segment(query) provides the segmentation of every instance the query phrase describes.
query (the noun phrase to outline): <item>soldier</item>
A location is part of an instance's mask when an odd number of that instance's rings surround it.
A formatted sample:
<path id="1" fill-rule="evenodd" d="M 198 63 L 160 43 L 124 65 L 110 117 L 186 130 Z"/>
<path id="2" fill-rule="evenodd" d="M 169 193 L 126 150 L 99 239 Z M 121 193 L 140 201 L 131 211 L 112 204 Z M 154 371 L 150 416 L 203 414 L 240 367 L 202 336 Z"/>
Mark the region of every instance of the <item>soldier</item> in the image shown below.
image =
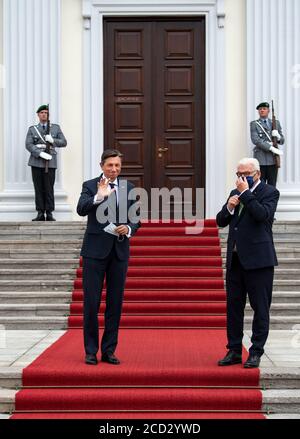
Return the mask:
<path id="1" fill-rule="evenodd" d="M 267 183 L 276 187 L 278 169 L 275 156 L 277 155 L 281 156 L 283 152 L 273 146 L 272 137 L 278 138 L 277 139 L 278 144 L 283 145 L 285 142 L 280 122 L 276 119 L 276 129 L 272 130 L 272 120 L 268 118 L 270 111 L 270 105 L 266 102 L 261 102 L 256 108 L 259 114 L 259 119 L 251 122 L 250 125 L 251 138 L 252 142 L 255 146 L 254 151 L 254 157 L 259 161 L 261 172 L 261 178 Z"/>
<path id="2" fill-rule="evenodd" d="M 40 123 L 29 128 L 26 138 L 26 149 L 30 152 L 30 156 L 28 164 L 32 170 L 32 176 L 35 192 L 35 203 L 38 214 L 32 221 L 45 221 L 45 213 L 47 221 L 56 221 L 52 214 L 54 210 L 54 193 L 55 173 L 57 166 L 57 156 L 56 147 L 64 147 L 68 144 L 58 124 L 51 124 L 49 134 L 47 134 L 47 126 L 49 118 L 49 110 L 47 105 L 43 105 L 38 108 L 37 113 Z M 50 154 L 45 152 L 47 143 L 51 145 Z M 46 170 L 46 161 L 48 165 Z"/>

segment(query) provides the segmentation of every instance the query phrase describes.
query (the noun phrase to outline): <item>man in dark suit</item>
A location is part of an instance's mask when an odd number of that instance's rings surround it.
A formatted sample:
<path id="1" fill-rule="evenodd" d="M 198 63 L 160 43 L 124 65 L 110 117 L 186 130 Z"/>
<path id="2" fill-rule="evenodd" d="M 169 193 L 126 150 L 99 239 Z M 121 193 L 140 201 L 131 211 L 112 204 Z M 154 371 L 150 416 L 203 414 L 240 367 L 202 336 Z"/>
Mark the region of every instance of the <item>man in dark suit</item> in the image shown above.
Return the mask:
<path id="1" fill-rule="evenodd" d="M 117 344 L 119 327 L 129 256 L 129 238 L 134 235 L 140 225 L 139 221 L 135 218 L 130 220 L 128 216 L 128 210 L 135 202 L 128 200 L 128 194 L 134 187 L 131 183 L 118 178 L 121 171 L 121 163 L 122 154 L 116 150 L 105 150 L 102 155 L 100 164 L 103 172 L 100 177 L 84 182 L 80 198 L 77 207 L 77 213 L 81 216 L 88 216 L 87 227 L 84 238 L 81 253 L 83 260 L 84 319 L 84 345 L 86 354 L 85 363 L 97 365 L 97 354 L 99 347 L 99 339 L 98 316 L 104 279 L 106 276 L 106 298 L 105 327 L 101 343 L 102 361 L 112 364 L 119 364 L 120 362 L 114 354 Z M 112 215 L 112 219 L 107 215 Z"/>
<path id="2" fill-rule="evenodd" d="M 237 170 L 236 188 L 231 193 L 226 203 L 217 216 L 217 224 L 221 227 L 229 226 L 229 231 L 227 247 L 227 267 L 226 278 L 227 300 L 227 334 L 229 351 L 223 360 L 218 361 L 219 366 L 224 366 L 242 363 L 242 347 L 244 315 L 247 293 L 249 297 L 250 305 L 254 311 L 252 342 L 248 358 L 243 367 L 248 368 L 259 367 L 260 359 L 264 352 L 264 347 L 269 333 L 270 307 L 271 303 L 274 272 L 274 266 L 278 265 L 272 235 L 272 225 L 280 194 L 276 188 L 260 180 L 260 167 L 257 159 L 248 158 L 240 161 Z"/>

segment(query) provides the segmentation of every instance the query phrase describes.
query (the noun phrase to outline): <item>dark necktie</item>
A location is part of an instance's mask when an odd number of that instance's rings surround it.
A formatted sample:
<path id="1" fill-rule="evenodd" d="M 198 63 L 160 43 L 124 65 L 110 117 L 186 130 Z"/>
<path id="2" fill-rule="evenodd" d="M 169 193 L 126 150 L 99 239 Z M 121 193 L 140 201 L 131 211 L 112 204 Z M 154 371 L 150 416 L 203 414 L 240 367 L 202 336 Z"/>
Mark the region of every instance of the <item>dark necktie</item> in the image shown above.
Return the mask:
<path id="1" fill-rule="evenodd" d="M 118 212 L 118 201 L 117 194 L 116 190 L 115 191 L 113 196 L 115 197 L 115 204 L 116 218 L 116 222 L 118 222 L 119 213 Z M 117 189 L 116 188 L 117 185 L 113 183 L 109 183 L 109 184 L 111 188 L 112 189 Z"/>

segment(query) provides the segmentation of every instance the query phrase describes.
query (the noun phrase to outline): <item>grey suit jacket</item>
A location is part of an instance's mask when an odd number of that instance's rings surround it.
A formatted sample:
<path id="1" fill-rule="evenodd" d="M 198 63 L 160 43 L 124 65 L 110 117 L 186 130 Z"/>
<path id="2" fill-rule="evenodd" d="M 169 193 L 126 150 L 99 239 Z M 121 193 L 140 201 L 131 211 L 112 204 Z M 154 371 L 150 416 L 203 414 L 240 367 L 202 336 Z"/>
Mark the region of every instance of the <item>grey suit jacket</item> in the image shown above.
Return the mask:
<path id="1" fill-rule="evenodd" d="M 270 140 L 261 128 L 257 124 L 258 121 L 261 124 L 260 120 L 250 122 L 250 130 L 252 143 L 255 145 L 253 152 L 254 158 L 256 158 L 262 166 L 275 165 L 275 157 L 273 153 L 269 151 L 270 147 L 268 143 Z M 276 128 L 281 136 L 281 140 L 277 143 L 281 145 L 285 144 L 285 139 L 283 135 L 281 125 L 277 119 L 276 124 Z M 272 139 L 272 130 L 264 129 Z M 272 122 L 269 118 L 269 125 L 272 126 Z"/>
<path id="2" fill-rule="evenodd" d="M 30 153 L 28 164 L 30 166 L 44 168 L 46 161 L 39 157 L 40 152 L 45 151 L 46 146 L 46 142 L 42 140 L 45 136 L 44 137 L 42 126 L 40 124 L 36 125 L 36 126 L 41 135 L 41 138 L 38 134 L 34 126 L 29 127 L 26 138 L 26 148 Z M 57 168 L 57 156 L 56 147 L 66 147 L 67 143 L 66 139 L 63 134 L 59 125 L 57 124 L 50 124 L 50 133 L 54 139 L 54 143 L 51 149 L 52 158 L 49 162 L 49 168 Z"/>

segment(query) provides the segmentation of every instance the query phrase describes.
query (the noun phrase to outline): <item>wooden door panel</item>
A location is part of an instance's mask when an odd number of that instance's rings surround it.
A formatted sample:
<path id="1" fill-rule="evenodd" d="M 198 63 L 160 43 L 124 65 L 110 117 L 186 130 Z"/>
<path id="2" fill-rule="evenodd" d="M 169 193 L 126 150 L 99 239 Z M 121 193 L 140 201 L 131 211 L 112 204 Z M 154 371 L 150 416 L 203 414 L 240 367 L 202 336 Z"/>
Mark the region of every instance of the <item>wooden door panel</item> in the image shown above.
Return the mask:
<path id="1" fill-rule="evenodd" d="M 151 112 L 151 23 L 132 23 L 124 21 L 117 21 L 105 20 L 105 46 L 105 82 L 106 86 L 105 91 L 105 148 L 117 148 L 124 154 L 122 174 L 136 185 L 151 188 L 150 176 L 147 172 L 147 165 L 150 161 L 151 153 L 151 120 L 148 116 Z"/>
<path id="2" fill-rule="evenodd" d="M 204 187 L 205 183 L 205 17 L 194 19 L 109 19 L 105 20 L 105 89 L 105 148 L 116 147 L 124 154 L 122 174 L 136 185 L 145 187 L 149 192 L 152 187 L 183 188 Z"/>

